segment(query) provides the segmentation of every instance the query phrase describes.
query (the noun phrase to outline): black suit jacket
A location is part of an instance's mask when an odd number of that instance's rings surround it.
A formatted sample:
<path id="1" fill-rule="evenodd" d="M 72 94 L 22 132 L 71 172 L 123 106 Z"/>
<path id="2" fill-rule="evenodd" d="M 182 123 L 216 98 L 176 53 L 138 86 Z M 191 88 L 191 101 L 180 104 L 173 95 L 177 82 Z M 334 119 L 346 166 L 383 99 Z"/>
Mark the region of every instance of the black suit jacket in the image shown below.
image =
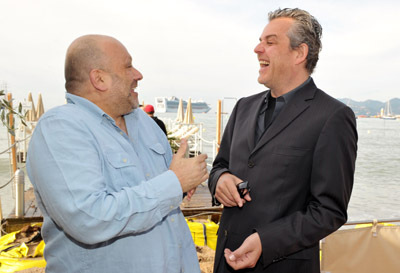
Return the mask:
<path id="1" fill-rule="evenodd" d="M 350 108 L 318 89 L 312 80 L 298 90 L 256 144 L 255 137 L 258 115 L 265 92 L 238 100 L 224 132 L 219 152 L 214 162 L 208 183 L 211 192 L 214 196 L 217 181 L 221 174 L 229 172 L 243 180 L 249 180 L 252 202 L 248 202 L 242 207 L 224 208 L 220 224 L 214 268 L 214 272 L 234 272 L 226 263 L 223 254 L 224 248 L 236 250 L 251 233 L 258 232 L 262 243 L 262 255 L 255 268 L 239 272 L 272 272 L 291 273 L 296 272 L 319 273 L 319 240 L 336 230 L 347 220 L 347 207 L 352 190 L 357 146 L 357 136 L 355 116 Z"/>
<path id="2" fill-rule="evenodd" d="M 167 135 L 167 131 L 164 123 L 162 120 L 158 119 L 158 117 L 154 116 L 150 117 L 154 120 L 165 134 L 166 135 Z"/>

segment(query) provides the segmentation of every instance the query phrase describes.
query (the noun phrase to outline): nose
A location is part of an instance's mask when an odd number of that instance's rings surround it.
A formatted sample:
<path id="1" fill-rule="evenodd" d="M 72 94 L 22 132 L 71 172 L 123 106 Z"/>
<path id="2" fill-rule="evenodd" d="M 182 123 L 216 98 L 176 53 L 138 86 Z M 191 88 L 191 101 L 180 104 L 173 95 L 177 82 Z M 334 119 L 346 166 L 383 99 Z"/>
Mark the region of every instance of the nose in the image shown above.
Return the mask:
<path id="1" fill-rule="evenodd" d="M 254 47 L 254 52 L 257 54 L 263 53 L 264 49 L 262 46 L 261 41 L 260 44 L 259 42 L 255 48 Z"/>
<path id="2" fill-rule="evenodd" d="M 142 80 L 143 78 L 143 76 L 137 69 L 133 68 L 133 75 L 135 80 L 138 81 Z"/>

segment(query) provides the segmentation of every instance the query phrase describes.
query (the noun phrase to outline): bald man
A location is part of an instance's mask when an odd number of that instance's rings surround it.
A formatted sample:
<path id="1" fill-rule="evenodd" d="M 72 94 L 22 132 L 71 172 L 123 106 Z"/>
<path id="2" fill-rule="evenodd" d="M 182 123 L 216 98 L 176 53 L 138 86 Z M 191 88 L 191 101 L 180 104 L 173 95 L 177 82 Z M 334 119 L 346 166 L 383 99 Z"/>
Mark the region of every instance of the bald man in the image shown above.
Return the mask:
<path id="1" fill-rule="evenodd" d="M 76 39 L 68 48 L 65 64 L 66 94 L 67 104 L 52 109 L 42 116 L 33 134 L 28 153 L 27 170 L 35 191 L 36 199 L 44 217 L 42 233 L 46 245 L 44 254 L 47 262 L 46 272 L 158 272 L 200 272 L 196 253 L 189 229 L 179 208 L 184 192 L 191 192 L 208 177 L 204 155 L 188 159 L 183 157 L 188 144 L 183 140 L 180 151 L 173 157 L 167 139 L 156 123 L 142 111 L 138 111 L 138 94 L 134 91 L 143 75 L 132 66 L 132 59 L 126 48 L 114 38 L 100 35 L 88 35 Z"/>

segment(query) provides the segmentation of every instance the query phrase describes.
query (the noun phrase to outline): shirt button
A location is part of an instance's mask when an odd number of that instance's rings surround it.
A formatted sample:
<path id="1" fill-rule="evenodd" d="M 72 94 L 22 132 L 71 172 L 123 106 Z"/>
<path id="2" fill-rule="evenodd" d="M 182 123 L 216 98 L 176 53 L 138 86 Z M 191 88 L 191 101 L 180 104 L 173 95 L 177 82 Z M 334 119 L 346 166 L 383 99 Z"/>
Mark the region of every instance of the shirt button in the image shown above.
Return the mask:
<path id="1" fill-rule="evenodd" d="M 174 222 L 174 218 L 171 218 L 171 222 Z"/>
<path id="2" fill-rule="evenodd" d="M 146 177 L 149 177 L 151 175 L 148 173 L 146 173 Z"/>
<path id="3" fill-rule="evenodd" d="M 255 166 L 255 165 L 253 161 L 249 161 L 248 163 L 248 167 L 251 168 Z"/>
<path id="4" fill-rule="evenodd" d="M 125 163 L 127 162 L 127 159 L 125 158 L 121 160 Z"/>
<path id="5" fill-rule="evenodd" d="M 171 205 L 170 208 L 172 211 L 174 207 Z"/>
<path id="6" fill-rule="evenodd" d="M 123 133 L 124 132 L 120 131 L 120 134 L 123 135 Z"/>

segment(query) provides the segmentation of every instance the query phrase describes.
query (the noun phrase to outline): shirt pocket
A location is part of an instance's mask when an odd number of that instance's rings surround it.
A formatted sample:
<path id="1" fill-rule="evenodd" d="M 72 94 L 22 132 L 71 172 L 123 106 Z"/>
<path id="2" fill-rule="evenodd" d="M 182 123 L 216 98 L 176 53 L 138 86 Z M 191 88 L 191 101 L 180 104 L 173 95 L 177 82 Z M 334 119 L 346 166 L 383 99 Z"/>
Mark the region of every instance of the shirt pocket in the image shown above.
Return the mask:
<path id="1" fill-rule="evenodd" d="M 148 145 L 148 147 L 151 151 L 153 155 L 154 164 L 157 164 L 154 166 L 164 166 L 163 170 L 164 170 L 168 169 L 169 165 L 166 155 L 166 151 L 164 147 L 160 143 L 156 142 L 158 143 L 155 143 Z"/>
<path id="2" fill-rule="evenodd" d="M 105 153 L 107 165 L 107 169 L 106 173 L 109 173 L 109 178 L 113 180 L 108 186 L 113 185 L 114 190 L 118 190 L 123 187 L 128 186 L 130 187 L 135 185 L 138 180 L 139 173 L 135 163 L 129 155 L 125 152 L 120 151 L 118 152 L 113 151 L 109 151 Z"/>
<path id="3" fill-rule="evenodd" d="M 288 187 L 292 186 L 286 182 L 290 181 L 296 181 L 300 186 L 300 183 L 308 183 L 312 164 L 313 154 L 313 150 L 301 147 L 283 146 L 276 146 L 272 153 L 274 161 L 272 169 L 279 170 L 280 177 L 283 183 L 284 181 L 286 185 Z M 284 192 L 286 189 L 281 191 Z"/>
<path id="4" fill-rule="evenodd" d="M 296 147 L 286 146 L 277 146 L 272 150 L 273 167 L 280 170 L 284 170 L 283 174 L 290 169 L 294 170 L 304 168 L 310 163 L 312 152 L 310 149 Z"/>

